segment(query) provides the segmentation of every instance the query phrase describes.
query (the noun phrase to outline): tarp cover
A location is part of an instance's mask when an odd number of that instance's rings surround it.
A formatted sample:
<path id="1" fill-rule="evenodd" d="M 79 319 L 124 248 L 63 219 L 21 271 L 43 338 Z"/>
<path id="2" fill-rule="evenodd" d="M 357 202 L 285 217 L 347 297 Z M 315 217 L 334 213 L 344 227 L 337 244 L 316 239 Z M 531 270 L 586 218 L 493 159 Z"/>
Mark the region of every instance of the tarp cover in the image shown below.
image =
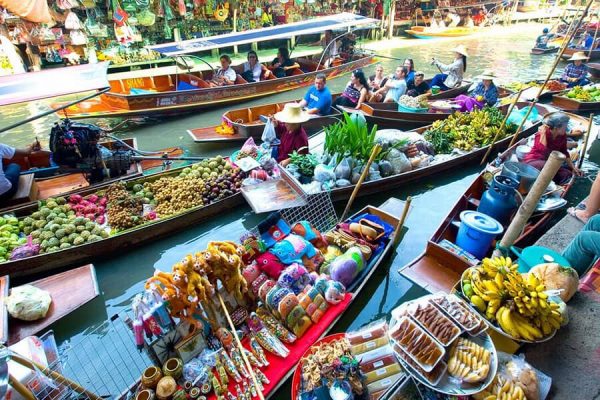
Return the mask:
<path id="1" fill-rule="evenodd" d="M 39 23 L 48 23 L 53 21 L 49 11 L 48 5 L 46 0 L 0 0 L 0 6 L 4 7 L 12 13 L 28 21 Z"/>
<path id="2" fill-rule="evenodd" d="M 100 89 L 109 87 L 107 76 L 108 61 L 103 63 L 82 65 L 21 74 L 11 75 L 0 77 L 0 106 L 58 96 Z"/>
<path id="3" fill-rule="evenodd" d="M 350 13 L 342 13 L 336 15 L 321 17 L 300 22 L 238 32 L 178 42 L 172 42 L 163 44 L 148 46 L 147 47 L 160 53 L 166 56 L 173 56 L 226 47 L 231 46 L 291 37 L 309 34 L 321 33 L 327 30 L 338 30 L 362 25 L 375 24 L 380 22 L 374 19 Z"/>

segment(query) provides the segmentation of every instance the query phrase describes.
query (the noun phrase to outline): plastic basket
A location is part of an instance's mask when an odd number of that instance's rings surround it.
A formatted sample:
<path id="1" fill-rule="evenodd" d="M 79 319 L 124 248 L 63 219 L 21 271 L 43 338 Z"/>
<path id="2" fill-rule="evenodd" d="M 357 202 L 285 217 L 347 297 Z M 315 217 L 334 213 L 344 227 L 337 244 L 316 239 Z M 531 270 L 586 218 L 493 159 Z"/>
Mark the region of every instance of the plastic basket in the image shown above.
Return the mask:
<path id="1" fill-rule="evenodd" d="M 428 111 L 428 108 L 415 108 L 406 106 L 402 104 L 398 103 L 398 111 L 401 112 L 419 113 L 423 113 Z"/>

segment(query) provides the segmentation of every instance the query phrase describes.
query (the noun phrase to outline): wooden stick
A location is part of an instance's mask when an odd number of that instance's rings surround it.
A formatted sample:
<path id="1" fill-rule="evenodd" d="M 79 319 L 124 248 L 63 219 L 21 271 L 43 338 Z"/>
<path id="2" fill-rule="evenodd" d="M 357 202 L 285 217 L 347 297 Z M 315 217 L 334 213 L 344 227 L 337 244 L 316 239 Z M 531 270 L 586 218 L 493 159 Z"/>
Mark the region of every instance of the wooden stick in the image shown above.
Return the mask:
<path id="1" fill-rule="evenodd" d="M 410 196 L 409 195 L 405 201 L 404 207 L 398 224 L 394 232 L 393 240 L 394 246 L 395 247 L 397 246 L 400 240 L 400 233 L 404 225 L 407 216 L 410 209 L 410 206 L 412 201 L 412 197 Z"/>
<path id="2" fill-rule="evenodd" d="M 217 291 L 217 295 L 221 306 L 225 314 L 227 320 L 240 352 L 243 359 L 254 384 L 257 393 L 260 399 L 263 400 L 265 399 L 256 377 L 253 370 L 251 365 L 245 353 L 244 349 L 238 336 L 237 331 L 233 323 L 228 310 L 227 309 L 222 298 L 221 294 Z"/>
<path id="3" fill-rule="evenodd" d="M 359 179 L 344 210 L 340 219 L 340 221 L 344 221 L 362 184 L 369 172 L 369 169 L 372 163 L 379 154 L 382 149 L 380 145 L 376 144 L 373 148 L 371 154 Z"/>
<path id="4" fill-rule="evenodd" d="M 511 104 L 508 109 L 504 119 L 502 122 L 500 131 L 499 129 L 495 136 L 490 144 L 488 149 L 482 159 L 480 165 L 483 165 L 486 161 L 493 148 L 493 146 L 496 142 L 500 134 L 504 128 L 509 117 L 517 103 L 520 97 L 525 89 L 521 89 L 517 94 L 516 97 Z"/>
<path id="5" fill-rule="evenodd" d="M 582 150 L 578 164 L 578 168 L 581 169 L 583 163 L 585 158 L 589 140 L 593 123 L 594 113 L 590 114 L 589 119 L 588 127 L 585 138 L 584 137 L 584 142 Z"/>
<path id="6" fill-rule="evenodd" d="M 15 379 L 13 375 L 9 373 L 9 385 L 13 387 L 18 394 L 27 400 L 36 400 L 36 396 L 32 393 L 30 389 L 29 389 L 19 381 Z"/>
<path id="7" fill-rule="evenodd" d="M 103 398 L 93 393 L 82 387 L 78 384 L 65 377 L 57 372 L 53 371 L 42 365 L 33 361 L 27 359 L 19 355 L 12 351 L 10 355 L 11 360 L 16 362 L 21 365 L 33 371 L 38 370 L 47 376 L 53 379 L 58 381 L 62 384 L 86 396 L 90 400 L 103 400 Z"/>
<path id="8" fill-rule="evenodd" d="M 523 201 L 501 240 L 499 246 L 494 252 L 494 256 L 498 256 L 503 255 L 501 250 L 510 248 L 521 234 L 527 222 L 535 210 L 540 199 L 543 194 L 561 166 L 566 159 L 565 155 L 557 151 L 553 151 L 550 155 L 544 166 L 529 192 Z"/>

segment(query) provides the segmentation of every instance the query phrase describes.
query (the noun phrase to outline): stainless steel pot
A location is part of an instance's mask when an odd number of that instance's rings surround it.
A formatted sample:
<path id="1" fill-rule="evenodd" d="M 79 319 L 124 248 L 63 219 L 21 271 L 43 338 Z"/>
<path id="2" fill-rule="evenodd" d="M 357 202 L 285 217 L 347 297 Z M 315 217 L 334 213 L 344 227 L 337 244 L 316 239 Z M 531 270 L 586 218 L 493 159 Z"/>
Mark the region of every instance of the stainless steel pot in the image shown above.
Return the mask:
<path id="1" fill-rule="evenodd" d="M 518 181 L 519 183 L 519 192 L 524 195 L 528 193 L 532 186 L 535 181 L 539 175 L 540 171 L 533 167 L 525 163 L 517 162 L 505 162 L 503 165 L 501 175 L 508 176 Z"/>

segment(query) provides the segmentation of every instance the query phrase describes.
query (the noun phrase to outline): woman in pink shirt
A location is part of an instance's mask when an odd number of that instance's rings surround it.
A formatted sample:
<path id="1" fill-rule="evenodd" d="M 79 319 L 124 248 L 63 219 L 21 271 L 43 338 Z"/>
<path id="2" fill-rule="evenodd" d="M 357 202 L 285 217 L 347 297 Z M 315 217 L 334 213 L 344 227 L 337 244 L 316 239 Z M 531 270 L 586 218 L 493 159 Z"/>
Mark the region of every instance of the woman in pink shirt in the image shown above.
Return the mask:
<path id="1" fill-rule="evenodd" d="M 284 166 L 289 163 L 289 156 L 295 151 L 301 154 L 308 154 L 308 137 L 304 129 L 301 124 L 309 120 L 311 116 L 302 110 L 300 104 L 296 103 L 287 103 L 282 111 L 275 114 L 275 129 L 277 137 L 280 141 L 278 152 L 277 161 Z"/>

